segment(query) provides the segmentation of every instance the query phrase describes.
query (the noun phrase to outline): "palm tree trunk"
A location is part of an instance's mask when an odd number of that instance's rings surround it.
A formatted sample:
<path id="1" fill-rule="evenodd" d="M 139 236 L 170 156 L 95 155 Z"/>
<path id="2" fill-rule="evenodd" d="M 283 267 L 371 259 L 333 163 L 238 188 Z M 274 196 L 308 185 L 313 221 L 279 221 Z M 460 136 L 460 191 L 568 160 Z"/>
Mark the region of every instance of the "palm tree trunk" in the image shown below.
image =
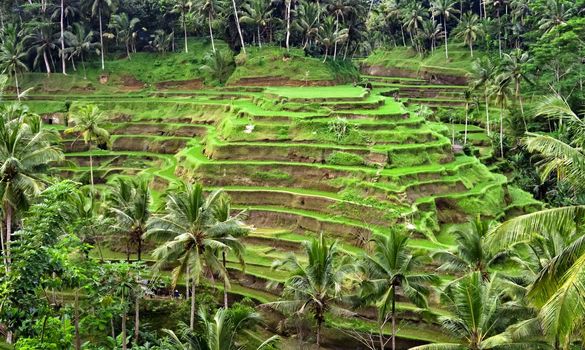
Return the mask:
<path id="1" fill-rule="evenodd" d="M 127 345 L 126 340 L 127 336 L 126 323 L 127 313 L 124 309 L 124 311 L 122 315 L 121 325 L 122 331 L 121 329 L 122 346 L 122 350 L 127 350 Z"/>
<path id="2" fill-rule="evenodd" d="M 405 46 L 406 48 L 406 43 L 405 38 L 403 26 L 401 24 L 400 29 L 401 27 L 401 34 L 404 48 Z"/>
<path id="3" fill-rule="evenodd" d="M 287 51 L 289 50 L 290 34 L 290 26 L 291 10 L 292 0 L 287 0 L 286 5 L 286 15 L 287 23 L 286 42 L 286 47 Z"/>
<path id="4" fill-rule="evenodd" d="M 490 136 L 490 126 L 489 107 L 489 99 L 487 91 L 487 88 L 484 88 L 485 105 L 486 117 L 486 127 L 487 135 Z"/>
<path id="5" fill-rule="evenodd" d="M 62 69 L 62 73 L 67 76 L 66 69 L 65 55 L 64 34 L 64 0 L 61 0 L 60 21 L 60 33 L 61 51 Z"/>
<path id="6" fill-rule="evenodd" d="M 465 107 L 465 120 L 464 139 L 464 144 L 465 146 L 467 142 L 468 130 L 468 122 L 469 108 L 469 104 L 470 103 L 466 102 Z"/>
<path id="7" fill-rule="evenodd" d="M 240 24 L 239 17 L 237 12 L 237 8 L 235 0 L 232 0 L 233 10 L 234 8 L 234 14 L 236 22 L 237 29 L 239 34 L 240 40 L 241 45 L 243 53 L 246 54 L 245 46 L 243 38 L 243 36 Z"/>
<path id="8" fill-rule="evenodd" d="M 225 277 L 224 280 L 224 308 L 227 309 L 228 309 L 229 305 L 228 304 L 228 298 L 227 281 Z M 224 250 L 222 253 L 223 265 L 226 275 L 227 273 L 226 254 Z"/>
<path id="9" fill-rule="evenodd" d="M 336 14 L 336 35 L 338 35 L 339 31 L 339 14 Z M 337 38 L 334 43 L 334 47 L 333 60 L 336 60 L 337 48 L 337 42 L 338 44 Z"/>
<path id="10" fill-rule="evenodd" d="M 391 315 L 392 333 L 391 337 L 392 341 L 392 345 L 391 346 L 392 350 L 396 349 L 395 337 L 396 331 L 396 326 L 395 307 L 395 288 L 393 285 L 392 290 L 392 306 Z"/>
<path id="11" fill-rule="evenodd" d="M 503 107 L 504 109 L 503 102 L 500 107 L 500 152 L 501 158 L 504 158 L 503 138 Z"/>
<path id="12" fill-rule="evenodd" d="M 139 297 L 136 297 L 135 304 L 135 308 L 134 337 L 134 344 L 138 346 L 139 339 L 139 335 L 140 315 L 140 301 Z"/>
<path id="13" fill-rule="evenodd" d="M 81 340 L 79 326 L 79 290 L 80 289 L 76 288 L 75 293 L 75 300 L 74 304 L 75 310 L 74 318 L 75 336 L 75 350 L 80 350 L 81 348 Z"/>
<path id="14" fill-rule="evenodd" d="M 10 272 L 11 259 L 10 255 L 10 245 L 12 232 L 12 228 L 13 210 L 12 205 L 8 203 L 5 203 L 5 211 L 4 209 L 6 220 L 6 230 L 5 253 L 7 265 L 7 272 Z"/>
<path id="15" fill-rule="evenodd" d="M 47 53 L 46 51 L 43 51 L 43 59 L 44 61 L 47 74 L 48 75 L 50 75 L 51 71 L 51 69 L 48 58 Z"/>
<path id="16" fill-rule="evenodd" d="M 447 61 L 448 59 L 448 34 L 446 24 L 446 18 L 444 14 L 443 15 L 443 21 L 445 40 L 445 56 Z"/>
<path id="17" fill-rule="evenodd" d="M 84 77 L 84 79 L 87 79 L 86 69 L 83 56 L 83 53 L 81 53 L 80 56 L 82 64 L 83 71 Z"/>
<path id="18" fill-rule="evenodd" d="M 20 90 L 19 88 L 18 75 L 16 68 L 14 70 L 15 85 L 17 94 L 17 97 L 18 101 L 21 101 Z"/>
<path id="19" fill-rule="evenodd" d="M 214 41 L 213 31 L 212 28 L 212 18 L 211 13 L 209 13 L 208 20 L 209 29 L 211 41 L 212 47 L 212 51 L 214 52 L 216 51 Z"/>
<path id="20" fill-rule="evenodd" d="M 7 261 L 6 256 L 4 253 L 5 251 L 4 232 L 4 226 L 2 225 L 0 225 L 0 250 L 2 253 L 3 257 L 3 261 L 6 273 L 8 273 L 8 265 Z"/>
<path id="21" fill-rule="evenodd" d="M 473 56 L 473 48 L 472 43 L 470 40 L 469 45 L 471 56 L 472 58 Z"/>
<path id="22" fill-rule="evenodd" d="M 257 27 L 258 44 L 259 48 L 263 47 L 262 46 L 261 41 L 260 26 Z"/>
<path id="23" fill-rule="evenodd" d="M 527 131 L 527 124 L 524 112 L 523 103 L 522 98 L 520 92 L 520 81 L 518 80 L 516 80 L 515 85 L 515 94 L 520 106 L 521 111 L 521 115 L 524 125 L 525 131 Z"/>
<path id="24" fill-rule="evenodd" d="M 326 62 L 328 55 L 328 47 L 326 47 L 325 56 L 323 62 L 324 63 Z"/>
<path id="25" fill-rule="evenodd" d="M 142 240 L 141 235 L 138 239 L 137 256 L 137 261 L 141 261 L 142 244 Z"/>
<path id="26" fill-rule="evenodd" d="M 187 31 L 186 24 L 185 13 L 183 13 L 182 16 L 182 23 L 184 31 L 184 37 L 185 53 L 188 53 L 188 46 Z"/>
<path id="27" fill-rule="evenodd" d="M 105 70 L 104 51 L 105 51 L 103 40 L 103 31 L 102 18 L 101 7 L 98 7 L 99 26 L 100 34 L 100 44 L 101 58 L 101 62 L 102 70 Z"/>
<path id="28" fill-rule="evenodd" d="M 191 301 L 190 320 L 190 329 L 193 330 L 194 330 L 195 317 L 195 287 L 196 287 L 195 283 L 195 279 L 192 279 L 191 292 Z"/>
<path id="29" fill-rule="evenodd" d="M 316 337 L 316 341 L 317 349 L 320 349 L 321 339 L 321 335 L 322 321 L 320 317 L 318 318 L 317 319 L 317 324 Z"/>

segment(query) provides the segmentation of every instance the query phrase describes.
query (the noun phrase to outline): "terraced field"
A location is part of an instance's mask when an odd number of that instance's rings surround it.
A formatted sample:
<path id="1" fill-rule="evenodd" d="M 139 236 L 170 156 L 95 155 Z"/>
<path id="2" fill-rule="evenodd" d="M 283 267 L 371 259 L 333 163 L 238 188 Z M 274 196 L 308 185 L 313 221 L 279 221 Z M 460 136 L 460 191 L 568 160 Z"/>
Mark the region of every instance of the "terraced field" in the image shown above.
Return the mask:
<path id="1" fill-rule="evenodd" d="M 207 189 L 222 188 L 230 194 L 235 210 L 247 210 L 249 223 L 258 229 L 246 239 L 246 269 L 242 269 L 235 258 L 227 257 L 233 278 L 232 294 L 249 297 L 261 303 L 276 300 L 287 274 L 271 271 L 270 266 L 274 260 L 300 251 L 300 242 L 321 232 L 339 239 L 348 254 L 362 254 L 372 234 L 382 234 L 398 227 L 412 231 L 412 248 L 430 251 L 449 248 L 452 238 L 440 231 L 443 226 L 464 221 L 471 216 L 496 217 L 507 215 L 506 210 L 522 211 L 536 204 L 518 190 L 508 191 L 506 177 L 490 172 L 477 158 L 454 153 L 450 140 L 450 130 L 441 124 L 428 123 L 404 104 L 423 99 L 455 98 L 462 88 L 457 86 L 433 87 L 418 79 L 368 77 L 373 83 L 373 90 L 355 86 L 309 87 L 228 88 L 213 90 L 142 92 L 131 95 L 34 96 L 27 102 L 32 110 L 43 114 L 45 121 L 61 132 L 65 129 L 64 101 L 72 100 L 95 103 L 110 116 L 108 127 L 112 135 L 111 148 L 91 151 L 99 183 L 117 174 L 133 175 L 145 172 L 153 176 L 155 191 L 160 194 L 170 183 L 180 178 L 204 183 Z M 400 303 L 402 322 L 398 335 L 405 341 L 414 343 L 441 340 L 434 316 L 447 311 L 433 308 L 430 316 L 421 316 L 411 304 Z M 63 133 L 67 161 L 58 166 L 64 176 L 87 180 L 90 152 L 83 142 Z M 368 330 L 374 326 L 375 312 L 365 309 L 355 321 L 330 318 L 330 327 Z M 400 97 L 392 96 L 398 89 Z"/>

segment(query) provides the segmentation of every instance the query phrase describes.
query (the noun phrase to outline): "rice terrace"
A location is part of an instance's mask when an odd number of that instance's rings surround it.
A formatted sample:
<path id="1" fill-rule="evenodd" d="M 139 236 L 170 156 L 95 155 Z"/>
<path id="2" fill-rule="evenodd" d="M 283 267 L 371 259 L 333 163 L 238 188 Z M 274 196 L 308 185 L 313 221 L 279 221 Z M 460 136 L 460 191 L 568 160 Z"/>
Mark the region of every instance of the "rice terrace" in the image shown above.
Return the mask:
<path id="1" fill-rule="evenodd" d="M 585 314 L 584 156 L 585 2 L 557 0 L 464 1 L 442 0 L 299 0 L 5 0 L 0 3 L 0 210 L 0 349 L 78 350 L 395 349 L 584 349 Z"/>

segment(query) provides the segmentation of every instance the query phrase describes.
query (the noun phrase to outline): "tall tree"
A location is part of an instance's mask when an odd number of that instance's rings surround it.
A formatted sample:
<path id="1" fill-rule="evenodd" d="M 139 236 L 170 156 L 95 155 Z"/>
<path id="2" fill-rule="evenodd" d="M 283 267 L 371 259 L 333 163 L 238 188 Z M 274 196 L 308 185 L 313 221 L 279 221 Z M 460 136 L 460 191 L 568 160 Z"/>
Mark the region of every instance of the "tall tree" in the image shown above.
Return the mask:
<path id="1" fill-rule="evenodd" d="M 66 52 L 67 52 L 65 47 L 66 43 L 65 33 L 66 29 L 66 21 L 79 14 L 79 7 L 78 9 L 79 2 L 74 0 L 60 0 L 60 4 L 56 7 L 51 16 L 53 19 L 58 18 L 60 25 L 60 34 L 59 38 L 60 48 L 59 54 L 61 58 L 62 72 L 66 76 Z"/>
<path id="2" fill-rule="evenodd" d="M 408 7 L 403 13 L 403 26 L 409 34 L 411 41 L 412 45 L 416 48 L 417 46 L 413 36 L 416 36 L 419 29 L 422 26 L 425 19 L 426 12 L 422 6 L 422 4 L 417 2 Z"/>
<path id="3" fill-rule="evenodd" d="M 302 264 L 295 255 L 290 255 L 286 260 L 273 262 L 273 268 L 278 269 L 283 268 L 291 270 L 291 274 L 284 284 L 283 300 L 269 303 L 264 305 L 273 307 L 285 313 L 303 315 L 311 313 L 316 322 L 316 345 L 320 347 L 321 337 L 321 330 L 327 312 L 346 316 L 353 313 L 336 305 L 334 301 L 339 301 L 343 295 L 345 277 L 353 268 L 341 255 L 337 242 L 328 244 L 322 233 L 318 239 L 303 242 L 303 247 L 308 263 Z"/>
<path id="4" fill-rule="evenodd" d="M 43 128 L 41 118 L 37 115 L 31 114 L 17 104 L 2 107 L 0 112 L 0 197 L 5 227 L 2 251 L 6 261 L 5 268 L 9 270 L 11 261 L 10 254 L 10 248 L 15 216 L 28 207 L 32 196 L 38 194 L 47 181 L 43 177 L 43 171 L 51 162 L 61 160 L 63 156 L 62 152 L 54 145 L 58 140 L 58 135 Z"/>
<path id="5" fill-rule="evenodd" d="M 421 256 L 413 254 L 407 246 L 409 238 L 406 234 L 393 231 L 387 235 L 376 235 L 373 240 L 374 246 L 373 255 L 363 255 L 360 269 L 365 279 L 361 284 L 360 300 L 376 303 L 378 311 L 378 322 L 380 330 L 379 336 L 380 350 L 384 349 L 383 331 L 390 318 L 392 326 L 391 348 L 396 349 L 395 337 L 396 333 L 396 306 L 397 292 L 399 288 L 404 297 L 419 307 L 426 308 L 430 284 L 438 282 L 438 278 L 433 274 L 417 271 L 421 265 Z"/>
<path id="6" fill-rule="evenodd" d="M 238 33 L 242 50 L 243 53 L 246 54 L 245 45 L 239 17 L 238 12 L 238 8 L 236 4 L 236 0 L 232 0 L 234 19 Z"/>
<path id="7" fill-rule="evenodd" d="M 75 133 L 79 135 L 89 147 L 90 174 L 90 178 L 92 193 L 92 198 L 94 195 L 94 184 L 93 161 L 92 150 L 94 143 L 99 144 L 110 144 L 110 136 L 107 130 L 103 128 L 103 124 L 107 119 L 106 114 L 100 111 L 97 105 L 87 104 L 74 108 L 70 113 L 69 120 L 74 126 L 69 128 L 64 132 L 69 133 Z"/>
<path id="8" fill-rule="evenodd" d="M 50 59 L 52 50 L 56 47 L 53 38 L 53 24 L 47 21 L 43 21 L 36 24 L 37 26 L 32 33 L 27 36 L 25 40 L 29 47 L 29 50 L 34 54 L 35 58 L 33 64 L 36 67 L 42 57 L 47 75 L 51 74 L 51 64 Z"/>
<path id="9" fill-rule="evenodd" d="M 526 82 L 531 83 L 531 80 L 528 75 L 527 66 L 530 62 L 530 58 L 528 52 L 524 52 L 518 49 L 509 54 L 504 54 L 503 59 L 502 66 L 504 73 L 508 75 L 514 83 L 514 97 L 519 103 L 524 124 L 525 130 L 527 130 L 527 124 L 525 119 L 524 110 L 521 93 L 521 83 Z"/>
<path id="10" fill-rule="evenodd" d="M 256 26 L 256 36 L 258 45 L 260 48 L 262 47 L 261 42 L 261 30 L 265 28 L 268 23 L 270 22 L 272 13 L 272 9 L 270 9 L 268 0 L 252 0 L 252 3 L 246 3 L 242 6 L 243 10 L 243 15 L 239 20 L 244 23 Z"/>
<path id="11" fill-rule="evenodd" d="M 544 9 L 539 14 L 540 19 L 538 22 L 538 27 L 541 31 L 545 33 L 550 31 L 560 25 L 564 25 L 574 12 L 570 2 L 566 2 L 562 0 L 546 0 Z"/>
<path id="12" fill-rule="evenodd" d="M 323 63 L 327 60 L 329 53 L 330 48 L 335 45 L 335 43 L 346 41 L 348 36 L 348 32 L 347 27 L 339 31 L 335 31 L 335 21 L 333 17 L 329 16 L 324 19 L 319 28 L 318 35 L 318 39 L 322 44 L 325 48 L 325 53 Z"/>
<path id="13" fill-rule="evenodd" d="M 473 57 L 473 44 L 477 39 L 478 36 L 482 35 L 482 28 L 479 21 L 479 17 L 473 13 L 469 12 L 462 15 L 459 24 L 455 30 L 455 34 L 456 38 L 463 39 L 464 43 L 467 44 L 470 50 L 471 57 Z"/>
<path id="14" fill-rule="evenodd" d="M 115 30 L 116 34 L 117 40 L 124 42 L 126 49 L 128 59 L 131 59 L 130 53 L 131 49 L 131 44 L 133 39 L 135 35 L 135 26 L 141 21 L 137 18 L 131 18 L 131 20 L 125 12 L 120 14 L 116 14 L 111 17 L 110 27 Z"/>
<path id="15" fill-rule="evenodd" d="M 22 32 L 15 26 L 5 26 L 2 35 L 0 45 L 0 69 L 2 73 L 10 76 L 15 80 L 16 95 L 18 100 L 21 101 L 21 95 L 18 76 L 21 72 L 29 70 L 27 66 L 24 62 L 26 56 L 23 45 Z"/>
<path id="16" fill-rule="evenodd" d="M 127 260 L 130 261 L 130 246 L 136 246 L 137 260 L 140 261 L 141 257 L 143 241 L 142 237 L 147 229 L 147 223 L 151 215 L 150 209 L 151 203 L 150 180 L 144 177 L 134 178 L 118 177 L 114 179 L 112 191 L 109 197 L 110 211 L 115 215 L 116 219 L 115 231 L 123 233 L 126 237 L 127 245 Z"/>
<path id="17" fill-rule="evenodd" d="M 184 35 L 184 47 L 185 53 L 189 53 L 188 47 L 187 24 L 187 18 L 193 7 L 193 2 L 189 0 L 178 0 L 173 7 L 173 12 L 179 14 L 182 24 Z"/>
<path id="18" fill-rule="evenodd" d="M 489 89 L 496 74 L 496 67 L 489 57 L 485 56 L 480 59 L 476 60 L 472 63 L 472 69 L 469 75 L 470 79 L 470 84 L 473 89 L 482 89 L 484 100 L 486 120 L 486 131 L 488 136 L 490 136 L 490 127 L 491 125 L 489 113 Z"/>
<path id="19" fill-rule="evenodd" d="M 207 19 L 212 47 L 213 52 L 216 51 L 213 32 L 213 22 L 216 17 L 222 12 L 224 3 L 220 0 L 202 0 L 198 5 L 200 15 Z"/>
<path id="20" fill-rule="evenodd" d="M 87 32 L 84 26 L 79 23 L 73 23 L 73 32 L 67 31 L 64 34 L 68 45 L 65 51 L 69 54 L 74 70 L 76 70 L 75 61 L 76 56 L 80 58 L 83 70 L 84 79 L 87 79 L 86 69 L 84 60 L 85 54 L 91 52 L 91 50 L 96 48 L 100 45 L 95 40 L 94 32 Z"/>
<path id="21" fill-rule="evenodd" d="M 301 3 L 297 9 L 297 15 L 296 19 L 294 23 L 294 27 L 304 35 L 303 44 L 303 48 L 305 48 L 309 45 L 310 41 L 316 37 L 319 30 L 319 21 L 322 11 L 322 7 L 317 3 Z"/>
<path id="22" fill-rule="evenodd" d="M 101 67 L 103 71 L 105 68 L 105 63 L 104 54 L 105 48 L 103 40 L 104 33 L 103 32 L 103 23 L 104 17 L 111 13 L 115 12 L 118 4 L 118 0 L 83 0 L 85 5 L 89 7 L 92 18 L 97 16 L 99 23 L 100 51 L 101 57 Z"/>
<path id="23" fill-rule="evenodd" d="M 448 32 L 447 21 L 450 17 L 450 16 L 460 12 L 455 8 L 456 0 L 434 0 L 431 4 L 431 11 L 434 17 L 440 15 L 442 17 L 444 33 L 445 41 L 445 56 L 448 61 Z"/>
<path id="24" fill-rule="evenodd" d="M 233 232 L 238 229 L 227 225 L 236 225 L 237 221 L 218 222 L 214 215 L 214 211 L 222 192 L 216 190 L 205 198 L 201 184 L 181 184 L 175 189 L 170 189 L 166 197 L 165 215 L 154 217 L 149 221 L 145 238 L 151 238 L 164 242 L 154 250 L 153 255 L 156 259 L 158 268 L 168 264 L 179 264 L 173 271 L 173 286 L 186 272 L 191 281 L 191 305 L 190 328 L 194 330 L 195 322 L 195 290 L 204 272 L 219 274 L 225 281 L 229 282 L 228 274 L 217 255 L 223 251 L 242 252 L 243 248 L 239 240 L 226 232 Z"/>
<path id="25" fill-rule="evenodd" d="M 503 73 L 496 76 L 492 84 L 489 89 L 490 91 L 490 95 L 498 107 L 499 107 L 500 121 L 499 142 L 500 146 L 500 157 L 504 158 L 504 147 L 503 142 L 504 134 L 503 119 L 504 113 L 513 94 L 511 88 L 511 81 L 510 77 Z"/>

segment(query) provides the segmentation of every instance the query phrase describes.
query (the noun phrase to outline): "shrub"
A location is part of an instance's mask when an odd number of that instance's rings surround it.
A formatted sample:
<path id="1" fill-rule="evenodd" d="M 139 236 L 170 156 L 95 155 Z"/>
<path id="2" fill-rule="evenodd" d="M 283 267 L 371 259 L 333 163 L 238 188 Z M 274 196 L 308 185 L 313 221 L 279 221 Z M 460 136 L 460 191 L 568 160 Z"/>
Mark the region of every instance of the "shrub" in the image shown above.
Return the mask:
<path id="1" fill-rule="evenodd" d="M 360 156 L 355 154 L 341 151 L 337 151 L 332 153 L 327 157 L 326 162 L 329 164 L 338 165 L 351 166 L 355 166 L 364 165 L 365 163 L 364 159 Z"/>

